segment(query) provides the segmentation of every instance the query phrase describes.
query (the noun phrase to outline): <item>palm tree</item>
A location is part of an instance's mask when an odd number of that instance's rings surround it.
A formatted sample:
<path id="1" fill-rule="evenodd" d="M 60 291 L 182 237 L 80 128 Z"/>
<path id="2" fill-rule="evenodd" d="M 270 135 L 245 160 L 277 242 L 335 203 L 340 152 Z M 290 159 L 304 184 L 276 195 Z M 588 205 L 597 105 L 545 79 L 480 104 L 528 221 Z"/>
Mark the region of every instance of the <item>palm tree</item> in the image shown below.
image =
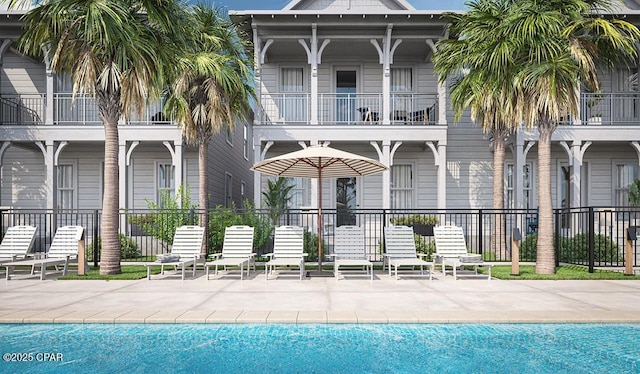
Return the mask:
<path id="1" fill-rule="evenodd" d="M 73 93 L 94 95 L 105 133 L 104 158 L 104 189 L 101 230 L 102 242 L 100 274 L 120 274 L 120 244 L 118 236 L 119 216 L 118 121 L 144 109 L 147 100 L 159 91 L 177 36 L 182 35 L 177 29 L 183 16 L 183 7 L 180 0 L 93 0 L 65 0 L 45 1 L 26 13 L 24 20 L 24 32 L 18 42 L 22 51 L 28 55 L 40 56 L 45 49 L 45 58 L 50 58 L 52 71 L 61 74 L 69 74 L 73 80 Z M 10 6 L 19 6 L 20 0 L 13 0 Z"/>
<path id="2" fill-rule="evenodd" d="M 602 13 L 610 13 L 614 0 L 564 0 L 526 1 L 519 1 L 506 25 L 508 33 L 518 41 L 518 52 L 515 56 L 520 65 L 519 71 L 513 82 L 519 95 L 519 102 L 524 122 L 530 127 L 536 126 L 539 132 L 538 153 L 538 192 L 539 214 L 536 273 L 543 274 L 555 274 L 555 254 L 553 246 L 553 216 L 551 194 L 551 139 L 559 121 L 568 115 L 577 116 L 579 105 L 579 92 L 582 85 L 595 92 L 599 90 L 596 67 L 599 63 L 609 68 L 623 61 L 633 61 L 637 54 L 635 44 L 640 39 L 640 32 L 634 25 Z"/>
<path id="3" fill-rule="evenodd" d="M 539 218 L 536 272 L 542 274 L 555 274 L 555 255 L 553 247 L 553 216 L 551 196 L 550 153 L 551 137 L 560 119 L 569 115 L 577 117 L 579 105 L 579 92 L 582 84 L 594 92 L 599 89 L 596 68 L 598 63 L 610 67 L 624 60 L 629 61 L 636 56 L 635 44 L 640 37 L 638 29 L 629 23 L 610 16 L 602 17 L 603 12 L 611 14 L 613 0 L 479 0 L 473 3 L 491 7 L 498 4 L 505 13 L 501 21 L 490 27 L 479 27 L 477 31 L 489 40 L 499 37 L 504 39 L 490 54 L 501 60 L 509 70 L 503 71 L 494 67 L 487 74 L 487 80 L 496 79 L 503 83 L 504 90 L 492 89 L 488 92 L 504 94 L 502 103 L 510 108 L 504 118 L 510 120 L 504 123 L 523 123 L 529 128 L 537 127 L 539 135 L 538 150 L 538 190 Z M 471 23 L 460 33 L 467 37 L 466 29 L 477 27 L 476 23 Z"/>
<path id="4" fill-rule="evenodd" d="M 168 99 L 165 105 L 165 110 L 180 126 L 187 141 L 198 147 L 199 157 L 199 209 L 205 213 L 200 215 L 200 225 L 204 227 L 208 225 L 207 211 L 208 207 L 208 149 L 211 138 L 225 128 L 231 131 L 236 121 L 248 121 L 251 101 L 254 95 L 250 83 L 252 75 L 247 51 L 246 38 L 243 38 L 241 30 L 221 11 L 209 5 L 199 4 L 192 9 L 192 28 L 189 35 L 189 45 L 182 53 L 176 65 L 177 74 L 171 86 Z"/>
<path id="5" fill-rule="evenodd" d="M 278 177 L 275 181 L 269 180 L 268 181 L 267 191 L 263 192 L 264 202 L 268 209 L 268 213 L 274 227 L 278 226 L 278 222 L 281 216 L 289 207 L 290 202 L 292 198 L 291 191 L 296 185 L 290 183 L 292 179 L 285 177 Z"/>
<path id="6" fill-rule="evenodd" d="M 514 109 L 515 97 L 508 78 L 513 72 L 512 61 L 504 55 L 511 49 L 508 38 L 498 32 L 509 12 L 513 0 L 480 1 L 467 4 L 470 10 L 462 14 L 449 13 L 445 15 L 452 38 L 439 41 L 433 59 L 435 68 L 442 83 L 453 77 L 454 81 L 451 88 L 450 97 L 455 113 L 455 120 L 459 121 L 465 109 L 470 108 L 472 120 L 480 125 L 483 131 L 491 135 L 494 144 L 493 177 L 493 208 L 497 213 L 504 209 L 504 167 L 506 138 L 514 131 L 518 124 Z M 503 215 L 495 213 L 492 234 L 492 250 L 495 252 L 505 236 Z"/>

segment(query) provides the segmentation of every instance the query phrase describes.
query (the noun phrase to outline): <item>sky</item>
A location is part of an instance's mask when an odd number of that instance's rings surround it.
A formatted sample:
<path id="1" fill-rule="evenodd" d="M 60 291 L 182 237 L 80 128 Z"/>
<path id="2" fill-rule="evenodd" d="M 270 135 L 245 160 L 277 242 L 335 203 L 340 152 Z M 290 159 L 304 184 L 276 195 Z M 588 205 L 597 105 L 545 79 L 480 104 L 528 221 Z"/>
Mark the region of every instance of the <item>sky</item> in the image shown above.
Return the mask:
<path id="1" fill-rule="evenodd" d="M 291 0 L 213 0 L 214 2 L 224 6 L 231 10 L 278 10 L 284 8 Z M 409 3 L 419 10 L 460 10 L 464 9 L 464 3 L 468 0 L 408 0 Z"/>

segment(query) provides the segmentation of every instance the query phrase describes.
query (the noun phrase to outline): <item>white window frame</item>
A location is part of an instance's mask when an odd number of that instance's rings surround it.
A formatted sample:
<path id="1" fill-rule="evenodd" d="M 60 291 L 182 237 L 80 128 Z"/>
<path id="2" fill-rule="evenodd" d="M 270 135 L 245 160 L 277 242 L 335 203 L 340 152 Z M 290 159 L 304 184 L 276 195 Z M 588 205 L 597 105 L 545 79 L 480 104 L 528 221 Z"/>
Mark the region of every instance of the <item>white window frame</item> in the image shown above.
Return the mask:
<path id="1" fill-rule="evenodd" d="M 524 190 L 529 190 L 528 209 L 535 209 L 537 206 L 536 183 L 536 163 L 533 161 L 527 161 L 524 165 L 529 167 L 529 188 L 525 188 L 523 180 L 523 202 L 524 204 L 523 209 L 527 209 L 527 201 L 524 201 L 525 197 Z M 512 173 L 514 178 L 509 188 L 509 168 L 511 167 L 515 170 L 515 162 L 506 162 L 504 172 L 504 200 L 505 208 L 510 209 L 515 209 L 516 203 L 514 199 L 515 195 L 513 192 L 515 191 L 515 179 L 516 173 Z M 511 191 L 511 199 L 509 196 Z"/>
<path id="2" fill-rule="evenodd" d="M 61 210 L 66 209 L 76 209 L 78 205 L 78 185 L 77 160 L 60 160 L 56 168 L 56 208 Z M 71 182 L 72 186 L 70 187 L 61 188 L 59 183 L 60 177 L 61 167 L 71 167 L 72 178 Z M 62 208 L 60 204 L 61 200 L 61 191 L 72 191 L 71 204 L 71 208 Z"/>
<path id="3" fill-rule="evenodd" d="M 171 191 L 170 197 L 175 197 L 176 188 L 175 183 L 176 179 L 175 178 L 175 165 L 170 161 L 166 161 L 158 160 L 153 164 L 155 165 L 154 174 L 155 198 L 156 203 L 161 207 L 160 194 L 161 189 Z M 173 176 L 172 180 L 173 182 L 173 188 L 169 187 L 170 188 L 164 187 L 160 187 L 159 178 L 160 165 L 166 166 L 170 166 L 172 168 Z"/>
<path id="4" fill-rule="evenodd" d="M 249 160 L 249 125 L 246 121 L 243 125 L 243 151 L 245 160 Z"/>
<path id="5" fill-rule="evenodd" d="M 225 172 L 224 187 L 224 201 L 225 207 L 229 208 L 232 207 L 233 199 L 233 177 L 231 173 L 227 172 Z"/>
<path id="6" fill-rule="evenodd" d="M 227 125 L 225 128 L 226 141 L 229 146 L 233 147 L 233 141 L 234 129 L 230 126 Z"/>
<path id="7" fill-rule="evenodd" d="M 294 94 L 308 93 L 308 83 L 307 70 L 306 66 L 302 65 L 292 64 L 279 65 L 278 72 L 277 82 L 278 86 L 278 92 L 283 94 L 290 93 Z M 283 89 L 284 69 L 302 69 L 302 91 L 286 91 Z"/>
<path id="8" fill-rule="evenodd" d="M 417 207 L 416 190 L 417 192 L 417 179 L 418 175 L 416 169 L 416 164 L 413 162 L 402 161 L 394 161 L 394 162 L 389 171 L 390 173 L 390 184 L 389 188 L 390 194 L 390 205 L 391 209 L 416 209 Z M 411 188 L 393 188 L 392 168 L 395 166 L 411 166 Z M 395 191 L 410 191 L 411 201 L 411 207 L 407 208 L 398 208 L 393 205 L 394 201 L 395 201 L 393 197 Z"/>
<path id="9" fill-rule="evenodd" d="M 417 82 L 417 70 L 414 66 L 408 65 L 400 65 L 394 64 L 394 66 L 390 68 L 390 93 L 395 94 L 410 94 L 416 92 Z M 393 74 L 392 73 L 393 70 L 398 70 L 400 69 L 409 69 L 411 72 L 411 89 L 403 91 L 394 91 L 392 82 L 391 82 Z"/>
<path id="10" fill-rule="evenodd" d="M 629 206 L 628 199 L 628 187 L 622 187 L 618 185 L 618 166 L 624 165 L 625 166 L 634 166 L 639 169 L 638 175 L 635 177 L 640 177 L 640 167 L 637 160 L 625 159 L 621 159 L 617 160 L 612 160 L 612 182 L 613 182 L 611 187 L 612 193 L 611 201 L 613 206 L 617 206 L 618 200 L 618 191 L 625 193 L 627 197 L 626 202 L 624 206 Z"/>

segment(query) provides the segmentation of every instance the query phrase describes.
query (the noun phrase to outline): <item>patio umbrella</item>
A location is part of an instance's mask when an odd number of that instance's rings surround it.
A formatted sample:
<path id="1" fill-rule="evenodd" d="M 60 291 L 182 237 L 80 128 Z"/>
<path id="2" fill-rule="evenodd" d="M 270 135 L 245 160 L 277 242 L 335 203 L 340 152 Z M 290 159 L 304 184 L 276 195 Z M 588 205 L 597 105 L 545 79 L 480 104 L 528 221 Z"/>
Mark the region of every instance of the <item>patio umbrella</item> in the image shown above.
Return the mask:
<path id="1" fill-rule="evenodd" d="M 378 173 L 388 169 L 385 165 L 375 160 L 355 154 L 320 145 L 314 145 L 301 150 L 266 159 L 254 165 L 251 170 L 274 176 L 318 178 L 318 221 L 318 268 L 321 272 L 322 258 L 322 178 L 342 178 L 362 176 Z"/>

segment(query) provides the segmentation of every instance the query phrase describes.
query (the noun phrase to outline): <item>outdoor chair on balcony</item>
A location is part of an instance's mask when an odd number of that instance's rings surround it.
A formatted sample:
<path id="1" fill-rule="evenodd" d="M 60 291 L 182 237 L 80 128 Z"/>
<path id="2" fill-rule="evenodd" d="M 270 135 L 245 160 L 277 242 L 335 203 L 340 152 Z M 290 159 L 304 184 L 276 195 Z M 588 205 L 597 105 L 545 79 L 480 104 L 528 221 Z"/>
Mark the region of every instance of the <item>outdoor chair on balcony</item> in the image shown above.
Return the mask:
<path id="1" fill-rule="evenodd" d="M 279 267 L 298 267 L 299 271 L 300 281 L 304 276 L 305 268 L 304 258 L 307 254 L 304 251 L 304 231 L 303 227 L 297 226 L 280 226 L 275 229 L 273 253 L 266 254 L 271 258 L 265 265 L 265 277 L 268 281 L 270 275 L 275 274 Z"/>
<path id="2" fill-rule="evenodd" d="M 413 228 L 406 226 L 387 226 L 384 228 L 385 242 L 385 249 L 384 258 L 385 262 L 389 267 L 389 275 L 392 275 L 392 268 L 395 268 L 395 276 L 397 281 L 399 268 L 409 266 L 413 268 L 420 266 L 420 275 L 424 275 L 424 267 L 429 266 L 429 279 L 431 282 L 434 269 L 434 263 L 421 259 L 427 256 L 427 254 L 417 254 L 416 249 Z"/>
<path id="3" fill-rule="evenodd" d="M 255 268 L 253 248 L 254 228 L 249 226 L 231 226 L 226 228 L 224 238 L 222 252 L 210 255 L 215 261 L 205 262 L 205 269 L 207 280 L 209 280 L 209 271 L 212 266 L 215 268 L 214 275 L 218 275 L 218 267 L 222 266 L 225 270 L 229 267 L 240 267 L 240 279 L 243 279 L 244 268 L 245 264 L 247 268 L 247 277 L 252 263 Z"/>
<path id="4" fill-rule="evenodd" d="M 197 226 L 181 226 L 176 229 L 170 254 L 158 255 L 155 262 L 145 263 L 147 270 L 147 279 L 151 280 L 151 267 L 161 265 L 161 274 L 164 274 L 164 270 L 165 266 L 173 266 L 176 270 L 180 267 L 181 271 L 182 280 L 185 280 L 185 269 L 189 266 L 193 266 L 193 276 L 195 277 L 197 261 L 201 258 L 201 253 L 204 237 L 204 228 Z"/>
<path id="5" fill-rule="evenodd" d="M 22 259 L 26 259 L 33 245 L 37 228 L 32 226 L 20 225 L 22 226 L 13 226 L 8 228 L 5 233 L 0 244 L 0 265 L 6 262 L 11 262 Z"/>
<path id="6" fill-rule="evenodd" d="M 356 226 L 351 226 L 343 225 L 335 229 L 334 252 L 332 255 L 334 258 L 334 275 L 337 281 L 339 278 L 339 270 L 341 266 L 346 267 L 358 267 L 363 270 L 365 275 L 370 275 L 371 280 L 373 280 L 373 264 L 366 258 L 364 232 L 362 227 Z"/>
<path id="7" fill-rule="evenodd" d="M 446 266 L 451 266 L 453 275 L 455 280 L 460 276 L 457 269 L 466 266 L 473 266 L 475 272 L 471 275 L 478 276 L 477 270 L 478 266 L 486 266 L 488 269 L 488 280 L 491 280 L 491 264 L 484 263 L 480 254 L 474 254 L 468 253 L 465 239 L 463 231 L 461 227 L 453 226 L 436 226 L 434 229 L 434 236 L 436 248 L 436 263 L 441 263 L 443 275 L 446 275 Z"/>
<path id="8" fill-rule="evenodd" d="M 356 110 L 361 113 L 362 121 L 364 122 L 377 123 L 379 120 L 379 112 L 374 111 L 373 112 L 371 108 L 367 107 L 361 107 Z"/>
<path id="9" fill-rule="evenodd" d="M 65 226 L 57 229 L 48 252 L 42 255 L 36 254 L 35 258 L 26 260 L 19 260 L 3 264 L 6 268 L 6 280 L 10 280 L 15 266 L 31 266 L 31 270 L 30 275 L 34 275 L 36 268 L 40 268 L 40 281 L 44 280 L 46 276 L 46 271 L 47 267 L 54 267 L 58 271 L 58 265 L 64 265 L 62 272 L 63 276 L 67 274 L 69 266 L 73 261 L 77 263 L 79 251 L 84 251 L 84 227 L 80 226 Z"/>

